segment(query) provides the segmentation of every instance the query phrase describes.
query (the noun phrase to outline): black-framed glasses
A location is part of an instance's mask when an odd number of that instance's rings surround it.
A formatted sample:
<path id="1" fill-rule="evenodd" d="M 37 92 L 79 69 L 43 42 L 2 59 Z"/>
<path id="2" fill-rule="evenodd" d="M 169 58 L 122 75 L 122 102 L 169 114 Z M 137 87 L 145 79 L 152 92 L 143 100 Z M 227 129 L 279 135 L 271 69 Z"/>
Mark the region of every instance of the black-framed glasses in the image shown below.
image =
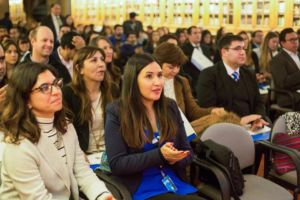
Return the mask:
<path id="1" fill-rule="evenodd" d="M 63 85 L 63 79 L 61 78 L 57 79 L 56 79 L 52 82 L 54 83 L 48 84 L 50 83 L 45 83 L 36 88 L 32 90 L 32 92 L 36 91 L 40 91 L 41 92 L 44 94 L 50 94 L 52 93 L 52 89 L 54 85 L 57 88 L 61 88 Z"/>
<path id="2" fill-rule="evenodd" d="M 298 39 L 298 38 L 292 38 L 285 40 L 293 43 L 300 41 Z"/>

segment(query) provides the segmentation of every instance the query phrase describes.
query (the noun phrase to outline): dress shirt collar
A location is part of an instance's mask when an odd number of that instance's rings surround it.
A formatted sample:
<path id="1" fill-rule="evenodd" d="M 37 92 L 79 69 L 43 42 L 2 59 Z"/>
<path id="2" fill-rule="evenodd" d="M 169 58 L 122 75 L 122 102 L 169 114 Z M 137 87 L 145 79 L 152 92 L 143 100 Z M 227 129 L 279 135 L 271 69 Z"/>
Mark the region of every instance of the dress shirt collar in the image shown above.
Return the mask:
<path id="1" fill-rule="evenodd" d="M 224 65 L 228 75 L 231 77 L 232 77 L 232 74 L 236 71 L 239 75 L 240 73 L 239 72 L 239 68 L 238 68 L 235 70 L 234 70 L 228 65 L 224 62 L 223 63 Z"/>

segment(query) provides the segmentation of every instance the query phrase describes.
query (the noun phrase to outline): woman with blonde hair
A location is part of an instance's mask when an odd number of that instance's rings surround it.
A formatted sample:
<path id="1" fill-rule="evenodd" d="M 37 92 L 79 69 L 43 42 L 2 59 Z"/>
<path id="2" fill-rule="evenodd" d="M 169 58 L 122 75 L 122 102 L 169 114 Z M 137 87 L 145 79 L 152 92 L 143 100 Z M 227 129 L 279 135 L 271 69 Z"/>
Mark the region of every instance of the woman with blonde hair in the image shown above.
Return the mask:
<path id="1" fill-rule="evenodd" d="M 260 68 L 260 72 L 263 73 L 269 80 L 271 77 L 270 67 L 269 63 L 272 58 L 276 55 L 278 54 L 279 35 L 277 33 L 273 32 L 268 32 L 264 39 L 261 49 L 260 60 L 259 58 Z"/>
<path id="2" fill-rule="evenodd" d="M 74 68 L 72 82 L 69 84 L 63 87 L 63 93 L 64 101 L 68 109 L 73 112 L 73 123 L 78 135 L 80 147 L 87 154 L 95 154 L 99 158 L 105 149 L 104 142 L 104 130 L 105 108 L 108 103 L 112 101 L 111 87 L 107 75 L 105 60 L 105 53 L 100 49 L 96 47 L 92 47 L 86 46 L 77 51 L 73 59 L 73 64 Z"/>

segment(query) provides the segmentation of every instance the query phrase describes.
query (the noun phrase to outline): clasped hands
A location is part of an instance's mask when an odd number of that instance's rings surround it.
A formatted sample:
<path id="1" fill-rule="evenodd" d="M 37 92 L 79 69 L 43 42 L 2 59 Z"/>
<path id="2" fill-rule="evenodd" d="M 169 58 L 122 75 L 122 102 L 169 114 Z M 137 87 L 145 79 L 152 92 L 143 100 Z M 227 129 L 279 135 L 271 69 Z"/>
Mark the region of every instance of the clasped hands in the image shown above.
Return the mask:
<path id="1" fill-rule="evenodd" d="M 166 142 L 160 149 L 160 150 L 163 156 L 168 162 L 168 163 L 172 165 L 188 156 L 190 153 L 190 151 L 178 150 L 174 147 L 172 142 Z"/>

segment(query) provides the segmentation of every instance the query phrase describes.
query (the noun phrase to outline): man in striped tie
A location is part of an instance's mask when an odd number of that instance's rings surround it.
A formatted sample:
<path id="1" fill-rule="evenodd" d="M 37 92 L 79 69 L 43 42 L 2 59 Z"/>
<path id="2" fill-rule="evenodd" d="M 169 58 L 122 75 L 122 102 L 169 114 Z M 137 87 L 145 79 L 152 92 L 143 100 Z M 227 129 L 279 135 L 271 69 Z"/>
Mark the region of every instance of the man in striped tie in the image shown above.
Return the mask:
<path id="1" fill-rule="evenodd" d="M 267 124 L 267 122 L 263 119 L 266 118 L 265 108 L 263 102 L 261 101 L 255 77 L 249 70 L 241 66 L 245 65 L 246 58 L 245 45 L 243 40 L 244 39 L 237 35 L 225 35 L 220 41 L 220 51 L 222 60 L 213 66 L 202 71 L 199 77 L 197 85 L 197 96 L 199 105 L 203 107 L 223 107 L 228 111 L 234 112 L 241 117 L 250 117 L 255 115 L 254 121 L 251 128 L 256 129 Z"/>

